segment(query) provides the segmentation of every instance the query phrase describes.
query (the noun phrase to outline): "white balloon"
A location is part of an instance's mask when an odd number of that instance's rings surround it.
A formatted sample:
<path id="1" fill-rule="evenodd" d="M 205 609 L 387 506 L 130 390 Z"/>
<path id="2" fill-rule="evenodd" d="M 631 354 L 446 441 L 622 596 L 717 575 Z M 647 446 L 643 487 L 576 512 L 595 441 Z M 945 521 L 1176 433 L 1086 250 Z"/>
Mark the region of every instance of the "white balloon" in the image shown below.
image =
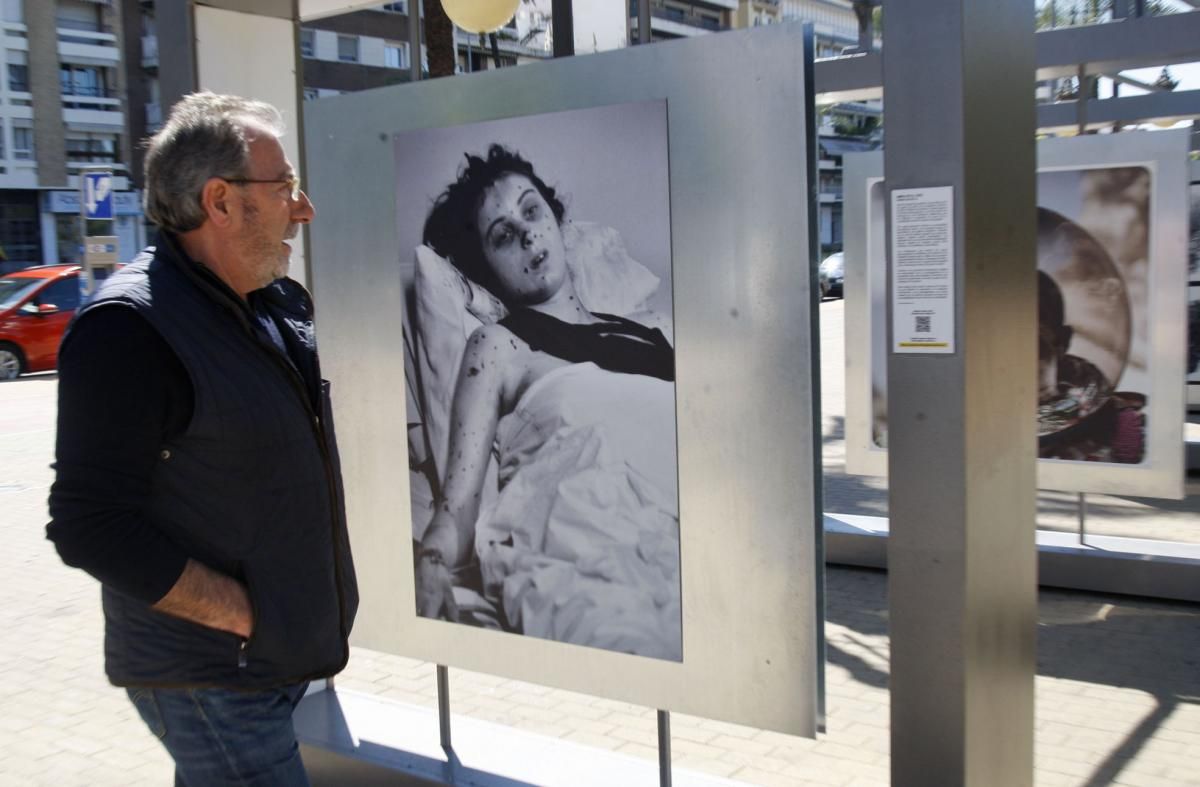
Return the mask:
<path id="1" fill-rule="evenodd" d="M 486 33 L 495 31 L 507 23 L 516 13 L 520 0 L 442 0 L 443 8 L 448 16 L 459 28 L 472 33 Z"/>

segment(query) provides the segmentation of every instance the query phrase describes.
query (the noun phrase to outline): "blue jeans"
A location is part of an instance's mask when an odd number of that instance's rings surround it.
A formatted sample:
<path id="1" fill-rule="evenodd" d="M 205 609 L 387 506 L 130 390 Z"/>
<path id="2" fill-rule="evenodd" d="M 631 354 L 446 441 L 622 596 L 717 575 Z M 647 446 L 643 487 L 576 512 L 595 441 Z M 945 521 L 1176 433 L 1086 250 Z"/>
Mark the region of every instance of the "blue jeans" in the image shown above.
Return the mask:
<path id="1" fill-rule="evenodd" d="M 307 686 L 307 682 L 272 690 L 246 692 L 221 689 L 167 689 L 129 688 L 127 693 L 143 720 L 172 756 L 176 766 L 175 783 L 178 787 L 201 787 L 235 785 L 242 787 L 309 787 L 309 781 L 302 762 L 291 716 Z"/>

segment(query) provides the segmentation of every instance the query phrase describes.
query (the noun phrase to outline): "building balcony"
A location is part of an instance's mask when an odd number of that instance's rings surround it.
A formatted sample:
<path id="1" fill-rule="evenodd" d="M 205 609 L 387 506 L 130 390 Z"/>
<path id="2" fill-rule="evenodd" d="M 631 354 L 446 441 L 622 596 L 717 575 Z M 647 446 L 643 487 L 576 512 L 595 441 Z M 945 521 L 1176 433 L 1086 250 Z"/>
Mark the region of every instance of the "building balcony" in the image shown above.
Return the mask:
<path id="1" fill-rule="evenodd" d="M 106 89 L 98 87 L 69 86 L 62 86 L 61 98 L 64 110 L 70 109 L 95 110 L 109 112 L 120 111 L 120 100 L 116 91 Z"/>
<path id="2" fill-rule="evenodd" d="M 0 189 L 35 189 L 39 186 L 36 162 L 29 160 L 11 160 L 6 163 L 4 174 L 0 176 Z"/>
<path id="3" fill-rule="evenodd" d="M 652 30 L 674 36 L 689 36 L 707 32 L 719 32 L 731 28 L 710 16 L 700 14 L 691 9 L 687 11 L 667 5 L 663 2 L 652 0 L 650 8 Z M 630 18 L 636 22 L 637 18 L 637 1 L 632 0 L 630 7 Z"/>
<path id="4" fill-rule="evenodd" d="M 63 108 L 63 121 L 70 126 L 81 128 L 111 128 L 119 134 L 124 125 L 124 113 L 120 110 L 119 99 L 92 99 L 96 101 L 104 101 L 113 103 L 102 105 L 98 108 Z"/>
<path id="5" fill-rule="evenodd" d="M 119 63 L 121 56 L 116 37 L 113 33 L 105 31 L 82 30 L 61 26 L 57 27 L 58 39 L 58 53 L 63 62 L 67 62 L 100 65 L 114 65 Z"/>
<path id="6" fill-rule="evenodd" d="M 162 126 L 163 120 L 162 107 L 160 103 L 154 102 L 144 104 L 146 130 L 149 134 L 155 132 Z"/>
<path id="7" fill-rule="evenodd" d="M 141 64 L 144 69 L 157 69 L 159 64 L 158 42 L 156 35 L 144 35 L 141 39 Z"/>
<path id="8" fill-rule="evenodd" d="M 9 48 L 14 48 L 27 49 L 27 41 L 28 35 L 27 26 L 23 23 L 4 21 L 0 23 L 0 32 L 9 40 L 4 43 Z"/>

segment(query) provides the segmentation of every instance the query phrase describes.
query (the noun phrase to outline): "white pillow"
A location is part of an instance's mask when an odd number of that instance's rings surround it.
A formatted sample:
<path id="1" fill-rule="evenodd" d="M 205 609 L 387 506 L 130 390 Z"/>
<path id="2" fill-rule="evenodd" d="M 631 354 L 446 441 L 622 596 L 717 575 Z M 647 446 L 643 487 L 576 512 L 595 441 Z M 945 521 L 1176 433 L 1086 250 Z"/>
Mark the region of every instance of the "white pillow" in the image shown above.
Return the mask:
<path id="1" fill-rule="evenodd" d="M 589 311 L 628 316 L 642 309 L 660 285 L 660 279 L 646 267 L 629 256 L 621 236 L 615 229 L 590 222 L 569 222 L 563 228 L 563 238 L 567 256 L 567 266 L 581 302 Z"/>

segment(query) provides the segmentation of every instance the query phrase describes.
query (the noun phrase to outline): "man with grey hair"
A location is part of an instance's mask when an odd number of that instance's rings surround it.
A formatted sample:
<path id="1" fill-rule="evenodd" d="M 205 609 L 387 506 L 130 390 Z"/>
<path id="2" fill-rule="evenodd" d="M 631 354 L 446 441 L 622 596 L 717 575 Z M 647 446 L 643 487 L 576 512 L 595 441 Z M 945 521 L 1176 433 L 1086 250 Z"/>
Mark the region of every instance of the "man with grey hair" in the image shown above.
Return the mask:
<path id="1" fill-rule="evenodd" d="M 105 668 L 111 682 L 126 689 L 138 712 L 175 760 L 177 785 L 308 784 L 290 717 L 310 680 L 331 676 L 345 667 L 358 598 L 346 527 L 328 384 L 321 379 L 309 294 L 287 274 L 291 239 L 315 214 L 281 145 L 282 119 L 270 104 L 200 92 L 183 98 L 150 143 L 146 157 L 146 213 L 160 228 L 157 244 L 108 279 L 75 317 L 61 345 L 56 477 L 50 496 L 48 535 L 66 564 L 84 569 L 101 581 L 105 622 Z"/>

